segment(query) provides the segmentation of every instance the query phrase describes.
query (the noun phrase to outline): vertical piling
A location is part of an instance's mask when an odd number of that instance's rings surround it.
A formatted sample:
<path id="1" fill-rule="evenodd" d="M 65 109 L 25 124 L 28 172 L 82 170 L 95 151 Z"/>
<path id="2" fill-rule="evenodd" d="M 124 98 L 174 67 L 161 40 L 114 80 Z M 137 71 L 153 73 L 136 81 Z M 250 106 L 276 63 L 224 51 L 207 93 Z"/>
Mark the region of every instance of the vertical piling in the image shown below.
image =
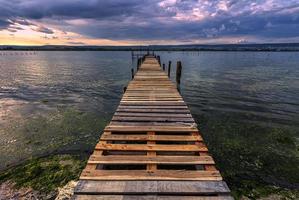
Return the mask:
<path id="1" fill-rule="evenodd" d="M 134 78 L 134 68 L 132 68 L 131 71 L 132 81 Z"/>
<path id="2" fill-rule="evenodd" d="M 143 56 L 142 58 L 138 58 L 137 63 L 137 69 L 138 71 L 143 61 Z"/>
<path id="3" fill-rule="evenodd" d="M 170 77 L 171 67 L 171 61 L 169 61 L 168 66 L 168 77 Z"/>
<path id="4" fill-rule="evenodd" d="M 163 71 L 165 71 L 165 63 L 163 63 Z"/>
<path id="5" fill-rule="evenodd" d="M 160 66 L 161 66 L 161 63 L 160 56 L 157 56 L 157 59 Z"/>
<path id="6" fill-rule="evenodd" d="M 177 62 L 176 77 L 176 81 L 179 86 L 181 81 L 181 79 L 180 81 L 181 77 L 182 67 L 181 61 L 179 61 Z"/>

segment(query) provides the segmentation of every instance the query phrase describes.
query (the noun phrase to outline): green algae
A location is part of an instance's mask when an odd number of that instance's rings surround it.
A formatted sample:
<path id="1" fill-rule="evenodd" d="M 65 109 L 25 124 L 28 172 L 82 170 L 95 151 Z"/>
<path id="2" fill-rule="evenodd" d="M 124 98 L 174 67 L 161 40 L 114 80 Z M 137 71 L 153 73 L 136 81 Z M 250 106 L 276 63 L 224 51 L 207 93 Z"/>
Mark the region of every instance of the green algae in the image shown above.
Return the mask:
<path id="1" fill-rule="evenodd" d="M 98 140 L 101 133 L 107 122 L 107 119 L 96 113 L 87 112 L 83 112 L 73 108 L 58 108 L 47 113 L 35 114 L 33 116 L 29 116 L 22 122 L 12 122 L 12 127 L 5 129 L 5 135 L 2 136 L 5 140 L 14 142 L 6 142 L 0 145 L 0 150 L 1 154 L 0 161 L 0 170 L 2 170 L 32 157 L 36 157 L 53 153 L 70 152 L 88 152 L 92 151 L 94 146 Z"/>
<path id="2" fill-rule="evenodd" d="M 30 187 L 38 191 L 45 193 L 56 191 L 58 187 L 62 187 L 71 180 L 76 180 L 79 176 L 82 170 L 86 164 L 87 156 L 93 149 L 98 140 L 101 133 L 108 120 L 95 113 L 84 112 L 71 108 L 58 108 L 47 113 L 39 114 L 29 117 L 22 123 L 17 124 L 11 129 L 7 131 L 8 135 L 13 132 L 15 137 L 15 143 L 8 144 L 1 149 L 2 154 L 0 160 L 4 162 L 8 160 L 12 160 L 11 165 L 6 165 L 0 174 L 0 182 L 12 181 L 17 188 L 26 187 Z"/>
<path id="3" fill-rule="evenodd" d="M 282 196 L 286 199 L 299 199 L 299 170 L 298 135 L 298 130 L 283 128 L 277 128 L 269 127 L 237 121 L 230 117 L 218 119 L 201 116 L 199 125 L 206 143 L 215 160 L 218 168 L 231 189 L 235 198 L 240 199 L 243 195 L 251 199 L 256 199 L 274 194 L 278 194 Z"/>
<path id="4" fill-rule="evenodd" d="M 10 169 L 4 172 L 0 173 L 0 183 L 4 182 L 9 180 L 14 182 L 16 188 L 29 187 L 33 189 L 38 191 L 47 193 L 55 190 L 59 187 L 63 186 L 72 180 L 77 180 L 80 174 L 86 163 L 87 156 L 71 155 L 53 155 L 48 157 L 31 159 L 20 165 L 16 167 Z"/>

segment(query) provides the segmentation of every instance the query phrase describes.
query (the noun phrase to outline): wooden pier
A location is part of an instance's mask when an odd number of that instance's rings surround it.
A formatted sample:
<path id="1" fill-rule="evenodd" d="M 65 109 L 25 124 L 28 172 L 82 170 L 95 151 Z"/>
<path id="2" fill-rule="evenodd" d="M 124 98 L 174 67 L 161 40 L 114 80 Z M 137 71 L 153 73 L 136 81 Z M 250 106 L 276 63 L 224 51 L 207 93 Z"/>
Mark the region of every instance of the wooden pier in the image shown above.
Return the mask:
<path id="1" fill-rule="evenodd" d="M 167 74 L 162 69 L 156 58 L 152 56 L 146 56 L 133 79 L 129 84 L 111 121 L 105 129 L 96 147 L 80 177 L 79 183 L 75 189 L 74 199 L 83 200 L 95 199 L 100 200 L 136 200 L 140 199 L 149 200 L 223 200 L 233 199 L 230 195 L 230 191 L 215 166 L 214 160 L 209 154 L 194 120 L 188 108 L 176 87 L 170 80 Z"/>

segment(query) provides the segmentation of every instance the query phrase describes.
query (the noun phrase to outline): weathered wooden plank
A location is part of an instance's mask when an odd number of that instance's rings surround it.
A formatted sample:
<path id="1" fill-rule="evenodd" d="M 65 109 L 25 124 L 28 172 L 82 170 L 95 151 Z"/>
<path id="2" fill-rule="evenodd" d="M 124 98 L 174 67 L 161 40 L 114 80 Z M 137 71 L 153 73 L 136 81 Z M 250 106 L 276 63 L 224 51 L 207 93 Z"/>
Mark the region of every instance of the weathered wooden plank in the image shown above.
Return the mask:
<path id="1" fill-rule="evenodd" d="M 132 98 L 136 99 L 149 98 L 154 98 L 169 99 L 182 99 L 182 97 L 175 95 L 166 94 L 162 95 L 159 95 L 155 94 L 157 95 L 148 94 L 144 93 L 145 94 L 134 95 L 136 94 L 128 94 L 124 96 L 123 95 L 123 100 L 124 98 L 129 99 L 134 99 Z"/>
<path id="2" fill-rule="evenodd" d="M 154 106 L 158 105 L 159 106 L 178 106 L 176 105 L 182 106 L 186 106 L 185 102 L 177 102 L 172 101 L 168 102 L 139 102 L 133 103 L 121 102 L 120 105 L 123 106 L 128 105 L 143 106 L 143 105 Z"/>
<path id="3" fill-rule="evenodd" d="M 122 101 L 127 101 L 129 100 L 134 101 L 134 100 L 138 101 L 143 100 L 148 101 L 146 100 L 159 101 L 173 101 L 182 100 L 182 98 L 180 97 L 164 97 L 152 96 L 148 96 L 146 97 L 124 97 L 123 96 Z"/>
<path id="4" fill-rule="evenodd" d="M 117 195 L 121 194 L 128 195 L 140 194 L 155 195 L 202 195 L 225 194 L 230 192 L 230 191 L 227 185 L 224 181 L 169 181 L 79 181 L 78 185 L 74 192 L 77 194 L 113 194 Z"/>
<path id="5" fill-rule="evenodd" d="M 153 106 L 149 105 L 145 105 L 141 106 L 135 105 L 122 105 L 117 108 L 122 109 L 176 109 L 176 110 L 181 109 L 185 109 L 185 110 L 189 108 L 186 106 L 176 106 L 160 105 Z"/>
<path id="6" fill-rule="evenodd" d="M 138 195 L 103 195 L 99 196 L 91 195 L 76 195 L 75 194 L 74 199 L 79 200 L 233 200 L 233 198 L 227 195 L 213 196 L 152 196 L 148 195 L 144 196 Z"/>
<path id="7" fill-rule="evenodd" d="M 181 113 L 190 114 L 190 111 L 186 109 L 150 109 L 146 108 L 142 109 L 128 108 L 129 109 L 125 108 L 119 108 L 118 107 L 117 112 L 123 112 L 140 113 L 176 113 L 180 114 Z"/>
<path id="8" fill-rule="evenodd" d="M 107 135 L 103 134 L 101 137 L 101 140 L 110 141 L 149 141 L 147 140 L 156 141 L 169 141 L 171 142 L 176 141 L 193 142 L 198 141 L 202 141 L 202 137 L 198 135 L 199 136 L 191 136 L 185 135 L 181 136 L 177 135 L 156 135 L 152 136 L 144 135 L 137 134 L 139 135 L 129 135 L 113 134 Z"/>
<path id="9" fill-rule="evenodd" d="M 90 171 L 84 170 L 79 178 L 82 180 L 191 180 L 214 181 L 221 181 L 222 177 L 218 171 L 198 171 L 200 170 L 195 171 L 189 170 L 191 171 L 183 170 L 157 170 L 153 172 L 149 172 L 145 170 L 94 170 Z"/>
<path id="10" fill-rule="evenodd" d="M 202 152 L 206 152 L 207 150 L 206 146 L 194 145 L 170 145 L 150 144 L 108 144 L 98 143 L 95 149 L 98 150 L 106 150 L 125 151 L 168 151 L 166 152 L 175 151 L 179 151 Z"/>
<path id="11" fill-rule="evenodd" d="M 139 127 L 137 126 L 142 127 L 150 126 L 153 128 L 150 130 L 155 131 L 155 128 L 158 128 L 162 126 L 165 127 L 169 126 L 178 127 L 178 126 L 182 127 L 191 128 L 197 124 L 190 122 L 125 122 L 115 121 L 111 121 L 109 125 L 112 126 L 125 126 L 129 127 L 133 126 Z"/>
<path id="12" fill-rule="evenodd" d="M 194 124 L 194 119 L 191 117 L 180 118 L 176 118 L 158 117 L 153 116 L 149 117 L 143 117 L 139 116 L 135 117 L 127 116 L 114 116 L 112 119 L 112 121 L 119 121 L 136 122 L 140 121 L 143 122 L 147 122 L 145 121 L 154 122 L 193 122 Z"/>
<path id="13" fill-rule="evenodd" d="M 109 131 L 126 132 L 145 132 L 149 131 L 166 132 L 188 132 L 197 131 L 199 130 L 195 127 L 189 126 L 190 127 L 176 126 L 137 126 L 127 126 L 119 125 L 117 126 L 113 125 L 109 125 L 105 127 L 105 131 Z"/>
<path id="14" fill-rule="evenodd" d="M 169 113 L 165 114 L 166 113 L 157 113 L 137 112 L 138 113 L 130 112 L 115 112 L 114 116 L 117 117 L 122 117 L 126 116 L 131 117 L 149 117 L 166 118 L 192 118 L 191 114 L 188 113 L 184 114 L 177 113 L 173 114 Z"/>
<path id="15" fill-rule="evenodd" d="M 179 102 L 183 103 L 185 101 L 181 100 L 172 100 L 174 101 L 166 100 L 161 100 L 157 101 L 153 100 L 139 100 L 141 101 L 133 100 L 121 100 L 121 103 L 135 103 L 133 104 L 137 103 L 141 103 L 140 102 L 144 103 L 148 102 L 149 103 L 167 103 L 176 102 L 181 103 Z"/>
<path id="16" fill-rule="evenodd" d="M 132 156 L 102 156 L 92 155 L 88 161 L 89 164 L 141 164 L 162 164 L 183 165 L 194 165 L 211 164 L 215 164 L 213 159 L 209 156 L 156 156 L 152 157 L 148 156 L 138 156 L 140 155 Z"/>
<path id="17" fill-rule="evenodd" d="M 182 99 L 174 98 L 166 98 L 168 99 L 164 98 L 124 98 L 120 101 L 123 102 L 167 102 L 171 101 L 178 102 L 183 102 L 183 100 Z"/>

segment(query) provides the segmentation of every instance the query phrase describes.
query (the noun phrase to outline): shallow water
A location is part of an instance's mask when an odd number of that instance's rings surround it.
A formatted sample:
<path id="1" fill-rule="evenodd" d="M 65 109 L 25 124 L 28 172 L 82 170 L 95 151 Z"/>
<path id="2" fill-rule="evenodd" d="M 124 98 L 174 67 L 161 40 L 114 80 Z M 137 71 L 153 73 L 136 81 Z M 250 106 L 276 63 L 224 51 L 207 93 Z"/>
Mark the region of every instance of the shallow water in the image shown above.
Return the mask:
<path id="1" fill-rule="evenodd" d="M 32 55 L 24 55 L 19 52 L 10 52 L 0 58 L 0 169 L 32 156 L 40 155 L 55 151 L 84 151 L 92 149 L 98 138 L 101 129 L 110 118 L 118 105 L 124 87 L 130 79 L 130 67 L 137 65 L 132 61 L 130 52 L 85 52 L 38 52 Z M 173 63 L 171 77 L 174 77 L 174 68 L 176 61 L 181 60 L 183 65 L 181 92 L 197 121 L 201 123 L 202 117 L 209 121 L 228 117 L 238 122 L 270 127 L 283 127 L 294 131 L 299 137 L 299 52 L 180 52 L 159 52 L 163 62 L 168 63 L 169 59 Z M 213 138 L 207 136 L 207 143 L 212 143 Z M 235 135 L 243 134 L 236 130 Z M 223 123 L 223 129 L 227 126 Z"/>

